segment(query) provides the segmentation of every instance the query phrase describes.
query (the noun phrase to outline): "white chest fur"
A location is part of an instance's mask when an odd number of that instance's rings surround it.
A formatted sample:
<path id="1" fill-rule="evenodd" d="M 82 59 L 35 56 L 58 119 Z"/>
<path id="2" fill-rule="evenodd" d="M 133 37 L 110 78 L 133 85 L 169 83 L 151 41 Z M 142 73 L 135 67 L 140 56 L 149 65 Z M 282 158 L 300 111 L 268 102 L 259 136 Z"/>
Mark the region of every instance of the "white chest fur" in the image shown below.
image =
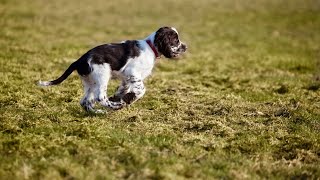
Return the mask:
<path id="1" fill-rule="evenodd" d="M 150 47 L 144 40 L 140 40 L 139 43 L 141 47 L 141 51 L 139 56 L 132 58 L 128 59 L 126 65 L 117 72 L 114 73 L 123 77 L 133 76 L 143 80 L 150 75 L 155 64 L 155 55 L 153 51 Z"/>

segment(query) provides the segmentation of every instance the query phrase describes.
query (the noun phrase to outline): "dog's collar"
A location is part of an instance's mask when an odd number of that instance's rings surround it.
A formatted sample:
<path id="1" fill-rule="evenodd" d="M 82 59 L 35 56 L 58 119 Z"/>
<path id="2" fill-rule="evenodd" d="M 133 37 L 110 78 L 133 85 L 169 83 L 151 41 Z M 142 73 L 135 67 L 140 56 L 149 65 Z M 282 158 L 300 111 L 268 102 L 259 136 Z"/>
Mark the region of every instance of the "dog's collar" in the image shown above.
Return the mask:
<path id="1" fill-rule="evenodd" d="M 147 43 L 153 51 L 155 55 L 155 56 L 158 60 L 160 57 L 160 56 L 154 45 L 152 44 L 150 40 L 146 40 Z"/>

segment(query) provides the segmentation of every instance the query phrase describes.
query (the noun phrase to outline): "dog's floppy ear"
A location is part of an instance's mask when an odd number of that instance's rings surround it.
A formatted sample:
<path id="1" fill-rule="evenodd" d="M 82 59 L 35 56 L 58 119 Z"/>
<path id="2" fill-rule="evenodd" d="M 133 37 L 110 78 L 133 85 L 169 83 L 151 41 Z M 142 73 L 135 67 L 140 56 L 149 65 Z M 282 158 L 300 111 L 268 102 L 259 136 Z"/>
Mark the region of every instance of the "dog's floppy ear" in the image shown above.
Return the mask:
<path id="1" fill-rule="evenodd" d="M 170 27 L 162 27 L 156 32 L 155 36 L 154 43 L 160 53 L 164 55 L 167 58 L 171 58 L 173 57 L 173 53 L 171 49 L 171 42 L 174 37 L 175 33 Z"/>

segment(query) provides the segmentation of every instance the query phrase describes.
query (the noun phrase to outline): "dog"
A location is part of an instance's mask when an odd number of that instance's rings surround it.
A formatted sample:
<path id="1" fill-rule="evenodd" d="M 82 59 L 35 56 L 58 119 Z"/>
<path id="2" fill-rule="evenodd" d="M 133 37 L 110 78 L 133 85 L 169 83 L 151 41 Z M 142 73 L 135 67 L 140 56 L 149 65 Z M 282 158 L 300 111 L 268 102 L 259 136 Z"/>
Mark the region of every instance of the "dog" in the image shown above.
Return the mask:
<path id="1" fill-rule="evenodd" d="M 128 40 L 117 43 L 113 43 L 100 45 L 91 49 L 70 65 L 64 73 L 57 79 L 50 81 L 39 81 L 38 85 L 45 86 L 57 85 L 64 81 L 76 69 L 82 81 L 84 89 L 84 95 L 80 102 L 81 105 L 86 111 L 96 113 L 102 113 L 106 111 L 93 108 L 98 101 L 102 106 L 110 109 L 117 110 L 133 103 L 139 99 L 142 98 L 146 91 L 143 81 L 150 75 L 155 64 L 156 59 L 161 57 L 162 55 L 170 59 L 174 59 L 187 50 L 186 44 L 180 41 L 178 31 L 173 27 L 161 27 L 146 38 L 142 40 Z M 107 91 L 108 83 L 111 77 L 116 77 L 121 79 L 121 84 L 118 88 L 114 96 L 107 98 Z"/>

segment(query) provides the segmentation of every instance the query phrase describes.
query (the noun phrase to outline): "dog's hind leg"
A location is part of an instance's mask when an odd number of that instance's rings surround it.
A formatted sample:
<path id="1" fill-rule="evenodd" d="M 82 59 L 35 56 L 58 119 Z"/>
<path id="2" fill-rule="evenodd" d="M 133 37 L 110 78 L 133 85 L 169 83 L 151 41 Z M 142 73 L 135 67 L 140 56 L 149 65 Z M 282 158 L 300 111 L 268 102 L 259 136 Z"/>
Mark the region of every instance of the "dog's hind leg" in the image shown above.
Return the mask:
<path id="1" fill-rule="evenodd" d="M 95 100 L 94 99 L 94 94 L 92 85 L 90 77 L 81 77 L 83 83 L 84 89 L 84 95 L 80 102 L 80 104 L 86 111 L 91 112 L 95 112 L 94 107 Z"/>
<path id="2" fill-rule="evenodd" d="M 96 65 L 92 65 L 93 69 L 93 71 L 90 75 L 93 83 L 92 85 L 94 92 L 95 101 L 99 102 L 102 106 L 112 109 L 114 109 L 114 110 L 122 108 L 124 104 L 123 102 L 115 102 L 109 101 L 109 100 L 107 96 L 107 91 L 108 83 L 111 77 L 111 69 L 109 64 L 94 64 Z M 102 112 L 104 110 L 95 110 L 98 112 Z"/>
<path id="3" fill-rule="evenodd" d="M 99 95 L 99 99 L 98 100 L 102 106 L 115 110 L 117 110 L 123 108 L 125 104 L 121 99 L 118 101 L 110 101 L 107 96 L 106 93 L 105 88 L 102 87 L 97 91 Z"/>
<path id="4" fill-rule="evenodd" d="M 94 109 L 95 102 L 99 102 L 102 106 L 106 100 L 106 96 L 107 86 L 110 78 L 110 74 L 111 70 L 109 65 L 107 64 L 95 64 L 91 66 L 93 71 L 89 74 L 81 77 L 83 82 L 85 94 L 80 103 L 81 105 L 86 111 L 94 113 L 104 113 L 105 111 L 106 110 L 98 109 Z"/>

